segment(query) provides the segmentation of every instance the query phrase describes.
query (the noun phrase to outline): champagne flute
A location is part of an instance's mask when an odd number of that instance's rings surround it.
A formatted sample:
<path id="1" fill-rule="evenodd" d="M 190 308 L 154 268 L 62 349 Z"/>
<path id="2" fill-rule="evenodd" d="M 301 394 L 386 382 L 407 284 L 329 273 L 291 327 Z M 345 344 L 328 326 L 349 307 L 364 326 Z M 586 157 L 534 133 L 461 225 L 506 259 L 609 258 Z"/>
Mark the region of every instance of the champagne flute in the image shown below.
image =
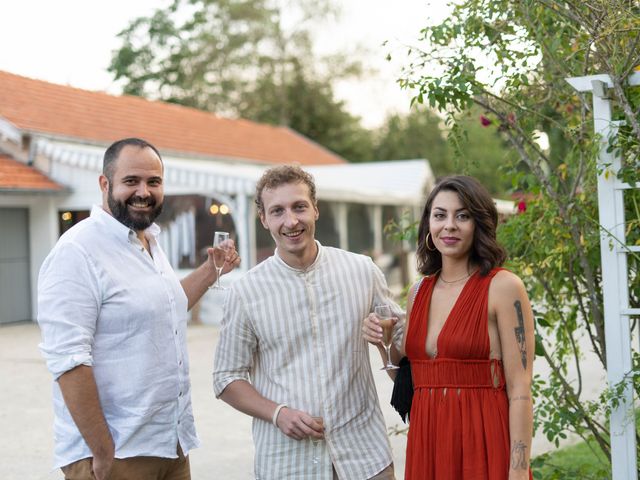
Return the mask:
<path id="1" fill-rule="evenodd" d="M 313 456 L 312 460 L 313 464 L 318 464 L 319 462 L 318 449 L 319 442 L 322 440 L 312 437 L 310 437 L 311 445 L 312 443 Z M 312 418 L 314 421 L 318 423 L 324 428 L 324 424 L 323 417 L 317 416 L 313 416 Z"/>
<path id="2" fill-rule="evenodd" d="M 382 342 L 386 352 L 387 358 L 386 365 L 382 367 L 382 370 L 389 370 L 398 369 L 399 367 L 393 364 L 391 360 L 391 347 L 393 339 L 393 325 L 394 325 L 392 312 L 389 305 L 378 305 L 374 307 L 374 312 L 379 321 L 379 323 L 383 330 L 383 337 Z"/>
<path id="3" fill-rule="evenodd" d="M 208 288 L 220 290 L 226 289 L 220 284 L 220 279 L 224 265 L 226 261 L 225 259 L 227 246 L 227 242 L 229 239 L 229 232 L 216 231 L 214 234 L 213 246 L 215 250 L 213 257 L 214 265 L 217 272 L 217 278 L 213 285 Z"/>

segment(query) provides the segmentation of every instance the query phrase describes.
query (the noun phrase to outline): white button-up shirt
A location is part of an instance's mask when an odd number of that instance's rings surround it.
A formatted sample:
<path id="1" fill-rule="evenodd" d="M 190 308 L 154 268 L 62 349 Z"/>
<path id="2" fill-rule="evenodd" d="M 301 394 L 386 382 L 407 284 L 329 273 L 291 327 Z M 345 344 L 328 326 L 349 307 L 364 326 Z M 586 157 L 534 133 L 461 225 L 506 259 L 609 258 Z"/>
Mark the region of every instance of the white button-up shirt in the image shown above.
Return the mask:
<path id="1" fill-rule="evenodd" d="M 133 232 L 99 207 L 94 205 L 90 217 L 74 226 L 62 236 L 41 267 L 38 286 L 38 320 L 42 333 L 41 350 L 54 379 L 79 365 L 91 366 L 96 380 L 101 405 L 115 444 L 115 458 L 142 456 L 175 458 L 178 441 L 185 453 L 198 446 L 192 414 L 186 343 L 187 298 L 178 279 L 156 241 L 160 228 L 154 224 L 144 232 L 151 249 L 151 256 Z M 55 450 L 55 466 L 60 467 L 92 455 L 65 405 L 58 383 L 53 386 Z"/>
<path id="2" fill-rule="evenodd" d="M 256 450 L 255 473 L 257 479 L 332 479 L 332 463 L 341 478 L 352 480 L 368 479 L 392 463 L 392 456 L 371 370 L 368 345 L 362 337 L 361 323 L 377 304 L 388 303 L 396 315 L 403 319 L 403 312 L 392 300 L 382 273 L 369 258 L 318 244 L 319 252 L 314 264 L 304 270 L 297 270 L 287 265 L 277 254 L 261 263 L 232 285 L 225 304 L 223 322 L 214 364 L 214 391 L 218 397 L 230 383 L 237 380 L 249 380 L 260 394 L 271 400 L 324 418 L 325 438 L 315 448 L 310 441 L 297 441 L 286 436 L 269 422 L 254 418 L 253 431 Z M 397 327 L 394 340 L 400 341 L 402 329 Z"/>

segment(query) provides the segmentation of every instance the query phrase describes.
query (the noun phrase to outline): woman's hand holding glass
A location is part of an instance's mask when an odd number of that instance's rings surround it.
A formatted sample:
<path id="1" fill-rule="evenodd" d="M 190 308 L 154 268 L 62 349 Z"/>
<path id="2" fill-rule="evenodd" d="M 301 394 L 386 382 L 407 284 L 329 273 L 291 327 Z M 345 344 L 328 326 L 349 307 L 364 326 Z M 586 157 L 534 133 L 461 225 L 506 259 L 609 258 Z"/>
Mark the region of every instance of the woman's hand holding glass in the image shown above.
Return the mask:
<path id="1" fill-rule="evenodd" d="M 391 370 L 399 368 L 391 362 L 391 349 L 393 341 L 393 329 L 398 320 L 393 313 L 388 305 L 376 305 L 373 313 L 371 313 L 364 319 L 362 330 L 364 339 L 371 344 L 384 347 L 387 360 L 386 365 L 381 369 L 386 370 Z"/>

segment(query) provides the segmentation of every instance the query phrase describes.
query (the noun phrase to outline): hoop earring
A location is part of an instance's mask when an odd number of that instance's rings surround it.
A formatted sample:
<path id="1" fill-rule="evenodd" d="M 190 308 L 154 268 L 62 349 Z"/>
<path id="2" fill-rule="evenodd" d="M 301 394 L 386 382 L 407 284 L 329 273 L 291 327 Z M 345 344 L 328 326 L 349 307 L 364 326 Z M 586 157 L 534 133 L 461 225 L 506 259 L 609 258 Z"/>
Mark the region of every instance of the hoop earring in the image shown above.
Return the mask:
<path id="1" fill-rule="evenodd" d="M 429 244 L 430 232 L 428 232 L 426 236 L 426 247 L 428 251 L 435 251 L 438 249 L 435 247 L 435 243 L 433 248 L 429 248 Z"/>

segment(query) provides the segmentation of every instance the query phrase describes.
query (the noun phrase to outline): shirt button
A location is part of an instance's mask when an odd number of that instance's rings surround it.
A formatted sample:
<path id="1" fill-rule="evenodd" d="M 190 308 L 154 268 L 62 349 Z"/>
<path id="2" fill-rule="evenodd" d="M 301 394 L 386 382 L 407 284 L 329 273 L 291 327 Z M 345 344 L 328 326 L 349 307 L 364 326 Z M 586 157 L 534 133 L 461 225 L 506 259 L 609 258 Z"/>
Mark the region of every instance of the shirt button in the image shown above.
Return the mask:
<path id="1" fill-rule="evenodd" d="M 175 332 L 176 336 L 178 334 L 178 330 L 176 328 Z"/>

